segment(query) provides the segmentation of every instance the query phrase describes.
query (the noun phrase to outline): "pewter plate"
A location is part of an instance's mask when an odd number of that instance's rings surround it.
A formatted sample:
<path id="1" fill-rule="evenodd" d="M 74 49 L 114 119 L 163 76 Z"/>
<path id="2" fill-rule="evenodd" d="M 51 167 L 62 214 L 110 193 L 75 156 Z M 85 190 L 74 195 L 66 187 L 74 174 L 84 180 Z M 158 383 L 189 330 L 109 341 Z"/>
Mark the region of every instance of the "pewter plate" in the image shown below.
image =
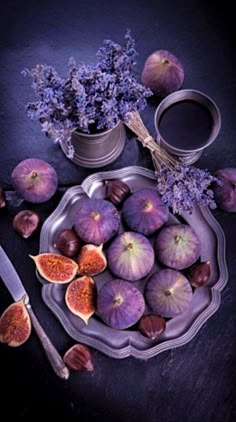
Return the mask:
<path id="1" fill-rule="evenodd" d="M 96 314 L 90 318 L 88 326 L 78 317 L 72 314 L 67 308 L 64 301 L 64 297 L 66 286 L 48 283 L 37 274 L 38 278 L 43 285 L 42 290 L 42 296 L 45 303 L 57 317 L 66 331 L 74 340 L 88 345 L 111 357 L 120 359 L 130 356 L 138 358 L 147 359 L 152 357 L 163 351 L 183 345 L 190 341 L 197 333 L 201 327 L 219 308 L 221 297 L 221 292 L 227 282 L 228 276 L 225 258 L 225 239 L 222 229 L 212 215 L 208 208 L 195 206 L 192 214 L 187 213 L 177 218 L 170 213 L 169 222 L 180 223 L 184 222 L 192 226 L 196 231 L 201 241 L 201 261 L 211 260 L 211 276 L 207 285 L 194 290 L 193 298 L 190 308 L 182 314 L 167 321 L 165 332 L 157 340 L 151 340 L 142 335 L 135 326 L 126 330 L 116 330 L 106 326 Z M 114 171 L 102 172 L 94 174 L 86 178 L 81 185 L 68 189 L 58 206 L 43 225 L 40 238 L 40 252 L 58 252 L 53 245 L 57 235 L 63 228 L 72 228 L 74 211 L 80 199 L 85 196 L 96 198 L 105 198 L 104 180 L 119 178 L 129 185 L 132 192 L 144 187 L 155 187 L 155 176 L 153 172 L 142 167 L 132 166 Z M 107 270 L 94 278 L 98 292 L 105 282 L 112 278 L 111 273 Z M 134 283 L 142 292 L 145 285 L 146 279 Z M 152 273 L 159 268 L 157 262 L 153 268 Z"/>

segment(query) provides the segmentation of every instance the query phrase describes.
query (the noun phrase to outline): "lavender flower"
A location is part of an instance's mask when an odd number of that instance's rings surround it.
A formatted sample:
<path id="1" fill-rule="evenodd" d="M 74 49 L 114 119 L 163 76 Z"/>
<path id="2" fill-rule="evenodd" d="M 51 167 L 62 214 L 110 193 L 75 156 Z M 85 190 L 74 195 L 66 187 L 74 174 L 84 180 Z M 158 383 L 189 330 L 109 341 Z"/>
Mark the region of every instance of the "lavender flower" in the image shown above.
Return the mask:
<path id="1" fill-rule="evenodd" d="M 170 207 L 171 207 L 174 214 L 180 214 L 184 211 L 192 212 L 193 204 L 197 204 L 203 206 L 208 206 L 213 209 L 216 208 L 213 191 L 210 187 L 211 183 L 218 182 L 218 179 L 211 175 L 208 171 L 193 167 L 177 165 L 175 168 L 168 168 L 168 166 L 162 166 L 160 171 L 156 172 L 157 182 L 157 187 L 164 203 Z"/>
<path id="2" fill-rule="evenodd" d="M 26 108 L 28 115 L 31 119 L 38 119 L 42 126 L 42 130 L 50 137 L 59 142 L 63 140 L 69 144 L 72 132 L 76 129 L 89 133 L 99 130 L 109 129 L 115 126 L 119 120 L 124 120 L 127 112 L 142 110 L 146 105 L 146 98 L 151 95 L 151 91 L 138 82 L 133 74 L 137 53 L 135 49 L 135 42 L 131 35 L 130 31 L 126 31 L 124 47 L 110 40 L 104 40 L 102 47 L 97 52 L 98 61 L 96 65 L 78 65 L 73 57 L 69 60 L 67 78 L 61 78 L 53 67 L 40 64 L 31 70 L 26 69 L 22 72 L 24 76 L 28 75 L 32 77 L 32 86 L 38 101 L 29 103 Z"/>

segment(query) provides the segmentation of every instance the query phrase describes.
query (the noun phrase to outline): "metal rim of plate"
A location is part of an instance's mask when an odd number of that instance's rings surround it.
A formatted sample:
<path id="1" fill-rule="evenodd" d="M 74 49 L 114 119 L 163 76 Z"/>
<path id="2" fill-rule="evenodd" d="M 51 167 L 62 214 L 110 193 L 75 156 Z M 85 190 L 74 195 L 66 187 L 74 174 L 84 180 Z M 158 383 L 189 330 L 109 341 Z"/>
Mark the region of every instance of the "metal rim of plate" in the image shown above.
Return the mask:
<path id="1" fill-rule="evenodd" d="M 148 339 L 144 338 L 142 348 L 132 343 L 132 335 L 127 337 L 125 344 L 118 347 L 103 341 L 98 335 L 89 336 L 83 330 L 79 330 L 73 325 L 68 324 L 68 320 L 66 315 L 60 304 L 53 297 L 52 290 L 57 288 L 50 283 L 45 283 L 37 272 L 38 280 L 43 283 L 42 290 L 42 298 L 45 303 L 58 319 L 67 333 L 74 339 L 94 348 L 113 358 L 122 359 L 131 356 L 143 359 L 149 359 L 164 351 L 184 345 L 193 339 L 202 326 L 219 308 L 221 299 L 221 292 L 228 280 L 228 274 L 225 256 L 225 237 L 221 227 L 207 207 L 201 207 L 197 206 L 197 210 L 214 234 L 217 240 L 217 251 L 216 255 L 219 272 L 219 276 L 215 284 L 208 288 L 211 296 L 210 302 L 196 318 L 187 330 L 177 337 L 156 344 Z M 61 200 L 58 206 L 43 224 L 40 236 L 40 253 L 48 250 L 50 234 L 50 229 L 60 217 L 64 211 L 68 202 L 72 199 L 74 195 L 83 195 L 92 196 L 95 188 L 96 184 L 102 184 L 104 180 L 109 179 L 128 177 L 128 175 L 141 176 L 152 181 L 156 180 L 154 172 L 138 166 L 131 166 L 119 170 L 96 173 L 87 177 L 80 185 L 68 189 Z M 110 329 L 115 333 L 117 330 Z"/>

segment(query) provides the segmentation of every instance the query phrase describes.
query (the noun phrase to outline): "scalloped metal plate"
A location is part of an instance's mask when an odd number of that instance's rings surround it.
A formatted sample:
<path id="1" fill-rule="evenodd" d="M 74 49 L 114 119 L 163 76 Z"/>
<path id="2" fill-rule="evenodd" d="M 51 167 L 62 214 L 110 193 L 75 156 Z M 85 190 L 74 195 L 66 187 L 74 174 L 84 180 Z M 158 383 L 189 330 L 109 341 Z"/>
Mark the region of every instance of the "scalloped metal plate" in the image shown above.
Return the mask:
<path id="1" fill-rule="evenodd" d="M 207 286 L 194 290 L 192 305 L 188 311 L 167 321 L 166 330 L 157 340 L 150 340 L 134 329 L 122 330 L 115 330 L 105 325 L 96 315 L 90 318 L 89 324 L 85 325 L 83 321 L 68 310 L 64 302 L 65 286 L 47 283 L 37 274 L 38 278 L 43 285 L 42 290 L 42 296 L 45 303 L 57 317 L 68 334 L 77 341 L 88 345 L 114 358 L 120 359 L 130 356 L 145 359 L 150 358 L 165 350 L 178 347 L 187 343 L 195 336 L 201 327 L 219 308 L 221 297 L 221 291 L 227 283 L 228 275 L 225 257 L 225 239 L 222 229 L 211 213 L 208 208 L 195 206 L 192 214 L 185 214 L 178 218 L 179 222 L 185 222 L 191 225 L 197 232 L 202 244 L 201 261 L 211 260 L 211 276 Z M 45 222 L 42 228 L 40 238 L 40 252 L 56 252 L 53 246 L 57 233 L 64 228 L 73 227 L 73 214 L 78 201 L 84 196 L 104 198 L 105 193 L 104 180 L 119 178 L 130 186 L 131 192 L 146 186 L 155 187 L 155 173 L 142 167 L 132 166 L 118 170 L 96 173 L 86 178 L 80 186 L 76 186 L 68 189 L 58 206 Z M 105 272 L 94 278 L 98 289 L 108 280 L 112 277 L 107 269 Z M 146 280 L 142 281 L 135 284 L 142 290 Z M 176 222 L 176 217 L 170 214 L 170 219 Z M 157 263 L 153 270 L 154 272 L 158 267 Z"/>

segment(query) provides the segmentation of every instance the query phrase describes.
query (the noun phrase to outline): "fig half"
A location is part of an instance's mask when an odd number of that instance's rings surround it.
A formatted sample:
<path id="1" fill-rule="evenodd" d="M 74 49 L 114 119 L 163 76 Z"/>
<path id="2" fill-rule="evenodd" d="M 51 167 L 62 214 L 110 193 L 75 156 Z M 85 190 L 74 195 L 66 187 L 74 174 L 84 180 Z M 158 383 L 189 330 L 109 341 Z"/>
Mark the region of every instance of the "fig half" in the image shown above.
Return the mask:
<path id="1" fill-rule="evenodd" d="M 36 256 L 30 255 L 34 262 L 39 273 L 42 277 L 48 281 L 53 283 L 64 284 L 68 283 L 74 279 L 77 273 L 78 267 L 77 263 L 71 259 L 67 257 L 58 254 L 48 253 L 43 253 Z"/>
<path id="2" fill-rule="evenodd" d="M 88 325 L 89 318 L 93 315 L 95 311 L 96 291 L 96 287 L 94 282 L 92 278 L 87 276 L 82 276 L 72 281 L 67 288 L 65 296 L 65 301 L 68 308 L 71 312 L 79 317 Z"/>
<path id="3" fill-rule="evenodd" d="M 11 304 L 3 313 L 0 318 L 0 342 L 5 343 L 12 347 L 17 347 L 21 345 L 26 342 L 29 337 L 31 333 L 31 321 L 27 310 L 22 299 L 21 301 Z"/>
<path id="4" fill-rule="evenodd" d="M 87 244 L 82 247 L 80 251 L 79 255 L 77 259 L 78 269 L 78 274 L 91 276 L 96 275 L 102 272 L 106 269 L 107 263 L 107 261 L 105 255 L 102 250 L 103 245 L 98 246 L 90 244 Z"/>

